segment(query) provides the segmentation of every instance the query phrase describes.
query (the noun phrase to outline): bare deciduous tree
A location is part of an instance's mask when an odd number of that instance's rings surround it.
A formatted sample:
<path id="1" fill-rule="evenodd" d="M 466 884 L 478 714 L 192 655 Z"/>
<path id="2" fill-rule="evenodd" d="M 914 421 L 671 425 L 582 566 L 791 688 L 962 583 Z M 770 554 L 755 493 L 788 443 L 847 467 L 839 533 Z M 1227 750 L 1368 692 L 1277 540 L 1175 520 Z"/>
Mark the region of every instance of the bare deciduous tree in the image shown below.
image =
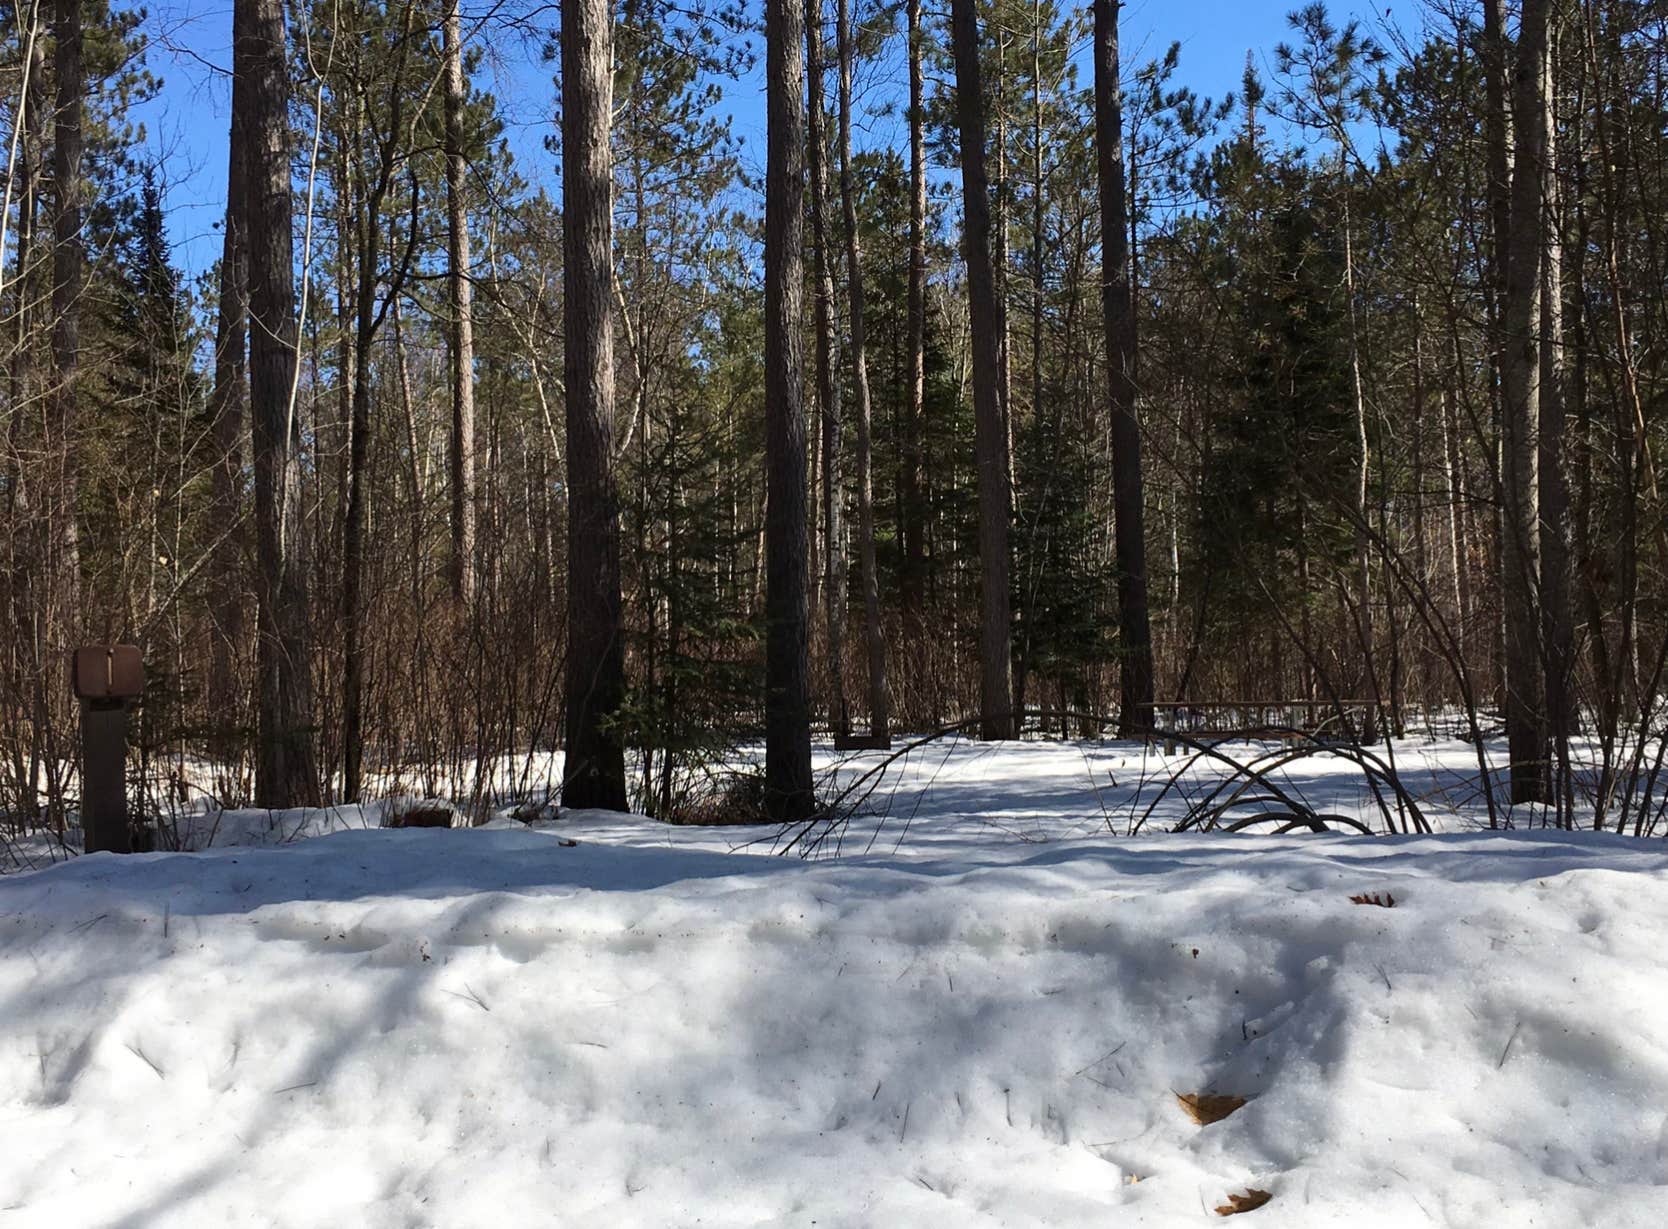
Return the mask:
<path id="1" fill-rule="evenodd" d="M 247 305 L 246 168 L 247 137 L 239 130 L 242 122 L 237 95 L 242 86 L 235 81 L 227 171 L 227 196 L 219 280 L 212 391 L 209 408 L 214 443 L 213 478 L 214 523 L 222 532 L 210 581 L 214 591 L 214 622 L 209 682 L 211 705 L 224 723 L 236 708 L 233 697 L 237 674 L 236 655 L 243 641 L 244 623 L 243 598 L 242 463 L 241 444 L 247 395 L 248 310 Z"/>
<path id="2" fill-rule="evenodd" d="M 56 616 L 65 632 L 83 621 L 79 591 L 79 557 L 74 440 L 85 258 L 83 233 L 83 122 L 85 83 L 81 0 L 56 0 L 54 27 L 57 94 L 52 169 L 55 190 L 51 348 L 53 363 L 52 434 L 48 451 L 57 468 L 49 549 Z"/>

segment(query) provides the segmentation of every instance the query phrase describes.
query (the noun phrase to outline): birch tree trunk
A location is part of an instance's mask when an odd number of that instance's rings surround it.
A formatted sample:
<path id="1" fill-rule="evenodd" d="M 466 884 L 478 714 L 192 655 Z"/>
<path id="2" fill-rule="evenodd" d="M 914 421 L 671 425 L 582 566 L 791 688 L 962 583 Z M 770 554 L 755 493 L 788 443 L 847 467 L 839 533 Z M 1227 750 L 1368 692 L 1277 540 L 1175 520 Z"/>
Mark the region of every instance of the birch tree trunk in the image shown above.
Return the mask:
<path id="1" fill-rule="evenodd" d="M 446 0 L 443 23 L 443 50 L 445 62 L 445 142 L 447 203 L 449 344 L 451 353 L 452 413 L 449 459 L 450 546 L 448 569 L 451 594 L 458 603 L 466 605 L 473 599 L 475 538 L 474 361 L 470 240 L 468 231 L 467 160 L 464 148 L 463 125 L 466 85 L 463 68 L 461 25 L 458 0 Z"/>
<path id="2" fill-rule="evenodd" d="M 1547 219 L 1541 265 L 1540 327 L 1542 331 L 1538 441 L 1540 480 L 1539 532 L 1541 555 L 1540 591 L 1548 731 L 1554 742 L 1562 804 L 1570 803 L 1569 742 L 1575 719 L 1570 695 L 1573 648 L 1571 523 L 1564 447 L 1567 413 L 1564 385 L 1564 313 L 1562 247 L 1557 168 L 1557 117 L 1555 111 L 1555 33 L 1548 29 L 1542 60 L 1544 108 L 1544 188 Z M 1563 822 L 1572 822 L 1566 811 Z"/>

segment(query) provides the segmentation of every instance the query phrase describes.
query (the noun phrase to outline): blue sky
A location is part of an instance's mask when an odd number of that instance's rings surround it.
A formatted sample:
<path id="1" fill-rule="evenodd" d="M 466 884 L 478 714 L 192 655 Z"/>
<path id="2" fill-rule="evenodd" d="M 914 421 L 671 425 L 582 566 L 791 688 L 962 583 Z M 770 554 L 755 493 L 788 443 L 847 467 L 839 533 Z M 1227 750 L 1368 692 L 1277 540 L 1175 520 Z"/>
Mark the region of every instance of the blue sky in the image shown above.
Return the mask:
<path id="1" fill-rule="evenodd" d="M 206 270 L 219 255 L 219 237 L 214 225 L 223 211 L 229 87 L 231 0 L 158 0 L 150 6 L 151 68 L 166 81 L 162 93 L 142 113 L 151 155 L 161 160 L 176 260 L 190 276 Z M 1297 0 L 1130 0 L 1123 14 L 1123 53 L 1126 69 L 1162 53 L 1172 40 L 1182 43 L 1179 79 L 1211 98 L 1237 90 L 1248 50 L 1266 72 L 1275 46 L 1286 36 L 1286 16 Z M 552 70 L 541 62 L 537 37 L 527 34 L 487 25 L 487 53 L 480 84 L 499 98 L 511 147 L 522 176 L 533 182 L 550 181 L 555 167 L 541 144 L 551 130 Z M 757 72 L 729 86 L 725 100 L 749 161 L 763 159 L 763 77 Z M 1353 16 L 1380 39 L 1387 22 L 1416 29 L 1423 7 L 1420 0 L 1380 0 L 1375 4 L 1337 0 L 1329 6 L 1337 20 Z M 868 121 L 857 140 L 871 146 L 903 141 L 902 119 L 894 117 Z M 874 96 L 901 94 L 901 82 L 889 81 L 880 67 L 861 84 Z M 497 7 L 486 0 L 463 0 L 464 21 Z M 528 13 L 555 7 L 537 0 L 512 0 L 510 7 Z"/>

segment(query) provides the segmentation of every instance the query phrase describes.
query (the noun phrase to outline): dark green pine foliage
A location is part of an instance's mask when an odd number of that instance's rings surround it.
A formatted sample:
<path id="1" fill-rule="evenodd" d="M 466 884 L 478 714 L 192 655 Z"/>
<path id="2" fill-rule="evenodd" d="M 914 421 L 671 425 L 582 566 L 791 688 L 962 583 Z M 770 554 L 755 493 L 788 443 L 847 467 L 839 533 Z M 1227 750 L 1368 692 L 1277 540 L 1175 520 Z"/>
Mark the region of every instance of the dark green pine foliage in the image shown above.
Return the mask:
<path id="1" fill-rule="evenodd" d="M 207 490 L 206 451 L 209 446 L 202 379 L 192 363 L 198 338 L 166 238 L 162 194 L 152 169 L 142 169 L 137 189 L 92 213 L 88 229 L 115 257 L 94 267 L 84 310 L 86 349 L 95 357 L 80 388 L 87 428 L 81 438 L 81 480 L 78 493 L 84 532 L 83 570 L 94 590 L 112 599 L 99 603 L 103 635 L 137 637 L 166 630 L 156 616 L 175 596 L 175 591 L 211 527 L 202 523 L 193 497 Z"/>
<path id="2" fill-rule="evenodd" d="M 757 649 L 762 629 L 748 615 L 750 574 L 733 566 L 754 537 L 749 514 L 738 499 L 737 474 L 750 474 L 762 444 L 762 420 L 751 402 L 761 384 L 762 319 L 743 297 L 726 297 L 707 343 L 710 364 L 687 364 L 665 376 L 672 386 L 647 431 L 639 429 L 629 463 L 635 487 L 622 512 L 622 537 L 640 545 L 632 563 L 636 613 L 627 626 L 633 669 L 622 715 L 627 743 L 643 750 L 638 779 L 629 783 L 636 806 L 646 814 L 674 821 L 693 819 L 716 803 L 747 806 L 747 799 L 729 795 L 726 766 L 734 763 L 735 714 L 748 711 L 762 687 Z M 746 812 L 724 818 L 757 818 Z"/>
<path id="3" fill-rule="evenodd" d="M 942 643 L 975 653 L 978 631 L 971 579 L 978 569 L 972 399 L 958 369 L 948 312 L 961 309 L 946 300 L 964 293 L 959 284 L 929 280 L 925 318 L 923 407 L 920 426 L 921 483 L 911 496 L 902 475 L 909 447 L 907 306 L 909 189 L 906 156 L 895 150 L 866 150 L 854 155 L 858 213 L 864 237 L 866 311 L 873 417 L 875 531 L 883 601 L 901 593 L 908 564 L 903 551 L 903 526 L 919 524 L 923 545 L 921 575 L 911 578 L 923 595 L 923 608 Z M 938 662 L 900 654 L 890 664 L 895 702 L 924 722 L 951 710 Z M 933 271 L 953 267 L 959 237 L 943 235 L 939 226 L 940 200 L 928 201 L 928 265 Z M 843 221 L 835 209 L 830 241 L 837 247 L 843 244 Z M 852 617 L 860 617 L 861 605 L 853 605 Z"/>
<path id="4" fill-rule="evenodd" d="M 625 741 L 641 753 L 627 780 L 633 808 L 664 819 L 751 818 L 751 799 L 725 776 L 738 739 L 752 732 L 736 716 L 752 712 L 763 690 L 750 568 L 736 566 L 755 542 L 757 460 L 763 451 L 763 322 L 752 272 L 731 243 L 739 221 L 726 211 L 725 190 L 738 174 L 737 153 L 719 86 L 745 68 L 746 54 L 721 34 L 728 17 L 720 5 L 681 6 L 665 0 L 625 0 L 616 24 L 615 169 L 616 266 L 622 305 L 615 327 L 615 366 L 620 385 L 614 432 L 619 452 L 628 692 L 621 714 Z"/>
<path id="5" fill-rule="evenodd" d="M 1016 643 L 1038 685 L 1050 679 L 1081 693 L 1080 676 L 1087 668 L 1108 658 L 1115 606 L 1111 601 L 1114 572 L 1102 562 L 1100 548 L 1104 530 L 1094 497 L 1105 468 L 1101 442 L 1087 414 L 1075 411 L 1082 403 L 1062 390 L 1047 389 L 1040 412 L 1026 420 L 1016 441 L 1016 514 L 1014 600 Z"/>
<path id="6" fill-rule="evenodd" d="M 1243 395 L 1228 401 L 1218 416 L 1199 509 L 1198 545 L 1215 575 L 1218 611 L 1250 613 L 1305 600 L 1291 579 L 1300 575 L 1300 553 L 1317 568 L 1342 569 L 1352 549 L 1348 518 L 1356 453 L 1347 336 L 1347 306 L 1342 299 L 1343 237 L 1327 225 L 1303 167 L 1285 164 L 1266 168 L 1246 189 L 1268 203 L 1245 219 L 1254 228 L 1237 249 L 1224 255 L 1224 267 L 1243 320 L 1236 359 Z"/>
<path id="7" fill-rule="evenodd" d="M 79 492 L 84 531 L 83 571 L 101 598 L 96 607 L 104 638 L 138 642 L 146 652 L 149 679 L 135 741 L 146 763 L 159 748 L 199 737 L 206 679 L 181 638 L 181 629 L 203 609 L 202 587 L 192 582 L 215 537 L 229 529 L 208 519 L 212 432 L 207 417 L 206 384 L 194 361 L 201 338 L 166 238 L 163 193 L 152 167 L 141 168 L 137 190 L 96 212 L 91 222 L 104 231 L 112 258 L 98 265 L 87 301 L 88 336 L 99 358 L 83 388 L 89 428 L 82 437 L 83 466 Z"/>

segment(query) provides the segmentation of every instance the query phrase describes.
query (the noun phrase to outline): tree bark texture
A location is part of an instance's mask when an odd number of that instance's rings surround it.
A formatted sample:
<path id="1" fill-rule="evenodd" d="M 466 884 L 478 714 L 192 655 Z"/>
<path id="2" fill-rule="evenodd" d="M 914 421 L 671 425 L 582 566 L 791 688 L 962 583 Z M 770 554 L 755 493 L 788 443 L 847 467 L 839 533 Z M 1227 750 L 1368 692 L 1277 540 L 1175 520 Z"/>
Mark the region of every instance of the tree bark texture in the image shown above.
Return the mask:
<path id="1" fill-rule="evenodd" d="M 1513 81 L 1514 135 L 1503 316 L 1502 385 L 1503 432 L 1502 465 L 1504 540 L 1502 588 L 1506 631 L 1506 722 L 1512 802 L 1541 801 L 1545 796 L 1548 735 L 1540 606 L 1539 479 L 1540 353 L 1542 254 L 1546 239 L 1545 172 L 1547 94 L 1543 62 L 1546 47 L 1548 0 L 1524 0 Z"/>
<path id="2" fill-rule="evenodd" d="M 824 602 L 829 680 L 828 710 L 830 723 L 837 737 L 849 733 L 849 713 L 844 681 L 846 615 L 848 604 L 848 559 L 844 511 L 842 414 L 834 374 L 834 291 L 827 220 L 828 184 L 826 149 L 821 0 L 806 0 L 805 32 L 807 53 L 806 72 L 808 91 L 808 154 L 814 290 L 815 377 L 821 435 L 821 459 L 824 547 Z"/>
<path id="3" fill-rule="evenodd" d="M 806 429 L 802 393 L 803 218 L 806 187 L 805 160 L 806 130 L 802 0 L 766 0 L 767 84 L 767 147 L 765 259 L 766 560 L 765 803 L 771 819 L 782 822 L 806 819 L 815 810 L 809 738 Z"/>
<path id="4" fill-rule="evenodd" d="M 964 256 L 969 284 L 979 521 L 978 533 L 981 579 L 981 689 L 980 734 L 985 739 L 1012 738 L 1016 730 L 1012 704 L 1010 559 L 1011 494 L 1007 432 L 1002 397 L 1001 345 L 1002 322 L 991 252 L 991 203 L 985 151 L 985 121 L 975 0 L 952 0 L 951 18 L 964 215 Z"/>
<path id="5" fill-rule="evenodd" d="M 569 503 L 568 562 L 567 734 L 562 793 L 564 806 L 626 810 L 623 748 L 615 722 L 624 694 L 624 662 L 621 619 L 618 501 L 612 466 L 614 415 L 611 110 L 612 106 L 612 17 L 608 0 L 562 0 L 562 124 L 566 422 Z"/>
<path id="6" fill-rule="evenodd" d="M 1094 0 L 1095 107 L 1102 238 L 1102 299 L 1111 413 L 1111 431 L 1120 644 L 1120 732 L 1126 736 L 1153 729 L 1154 682 L 1144 539 L 1144 502 L 1140 432 L 1136 412 L 1136 338 L 1128 254 L 1128 220 L 1123 149 L 1117 1 Z"/>
<path id="7" fill-rule="evenodd" d="M 255 792 L 257 804 L 277 808 L 319 804 L 320 792 L 315 758 L 310 629 L 301 528 L 301 433 L 294 409 L 297 351 L 288 101 L 289 85 L 284 9 L 280 0 L 236 0 L 234 9 L 235 103 L 243 113 L 239 131 L 246 140 L 250 407 L 254 464 L 259 620 L 258 743 Z"/>
<path id="8" fill-rule="evenodd" d="M 472 293 L 468 223 L 467 159 L 464 147 L 463 118 L 467 87 L 463 67 L 461 24 L 458 0 L 446 0 L 443 25 L 443 49 L 445 64 L 445 141 L 448 255 L 448 325 L 451 366 L 452 417 L 449 456 L 449 486 L 450 548 L 448 562 L 450 591 L 455 601 L 466 605 L 473 597 L 475 539 L 474 406 L 474 359 Z"/>

